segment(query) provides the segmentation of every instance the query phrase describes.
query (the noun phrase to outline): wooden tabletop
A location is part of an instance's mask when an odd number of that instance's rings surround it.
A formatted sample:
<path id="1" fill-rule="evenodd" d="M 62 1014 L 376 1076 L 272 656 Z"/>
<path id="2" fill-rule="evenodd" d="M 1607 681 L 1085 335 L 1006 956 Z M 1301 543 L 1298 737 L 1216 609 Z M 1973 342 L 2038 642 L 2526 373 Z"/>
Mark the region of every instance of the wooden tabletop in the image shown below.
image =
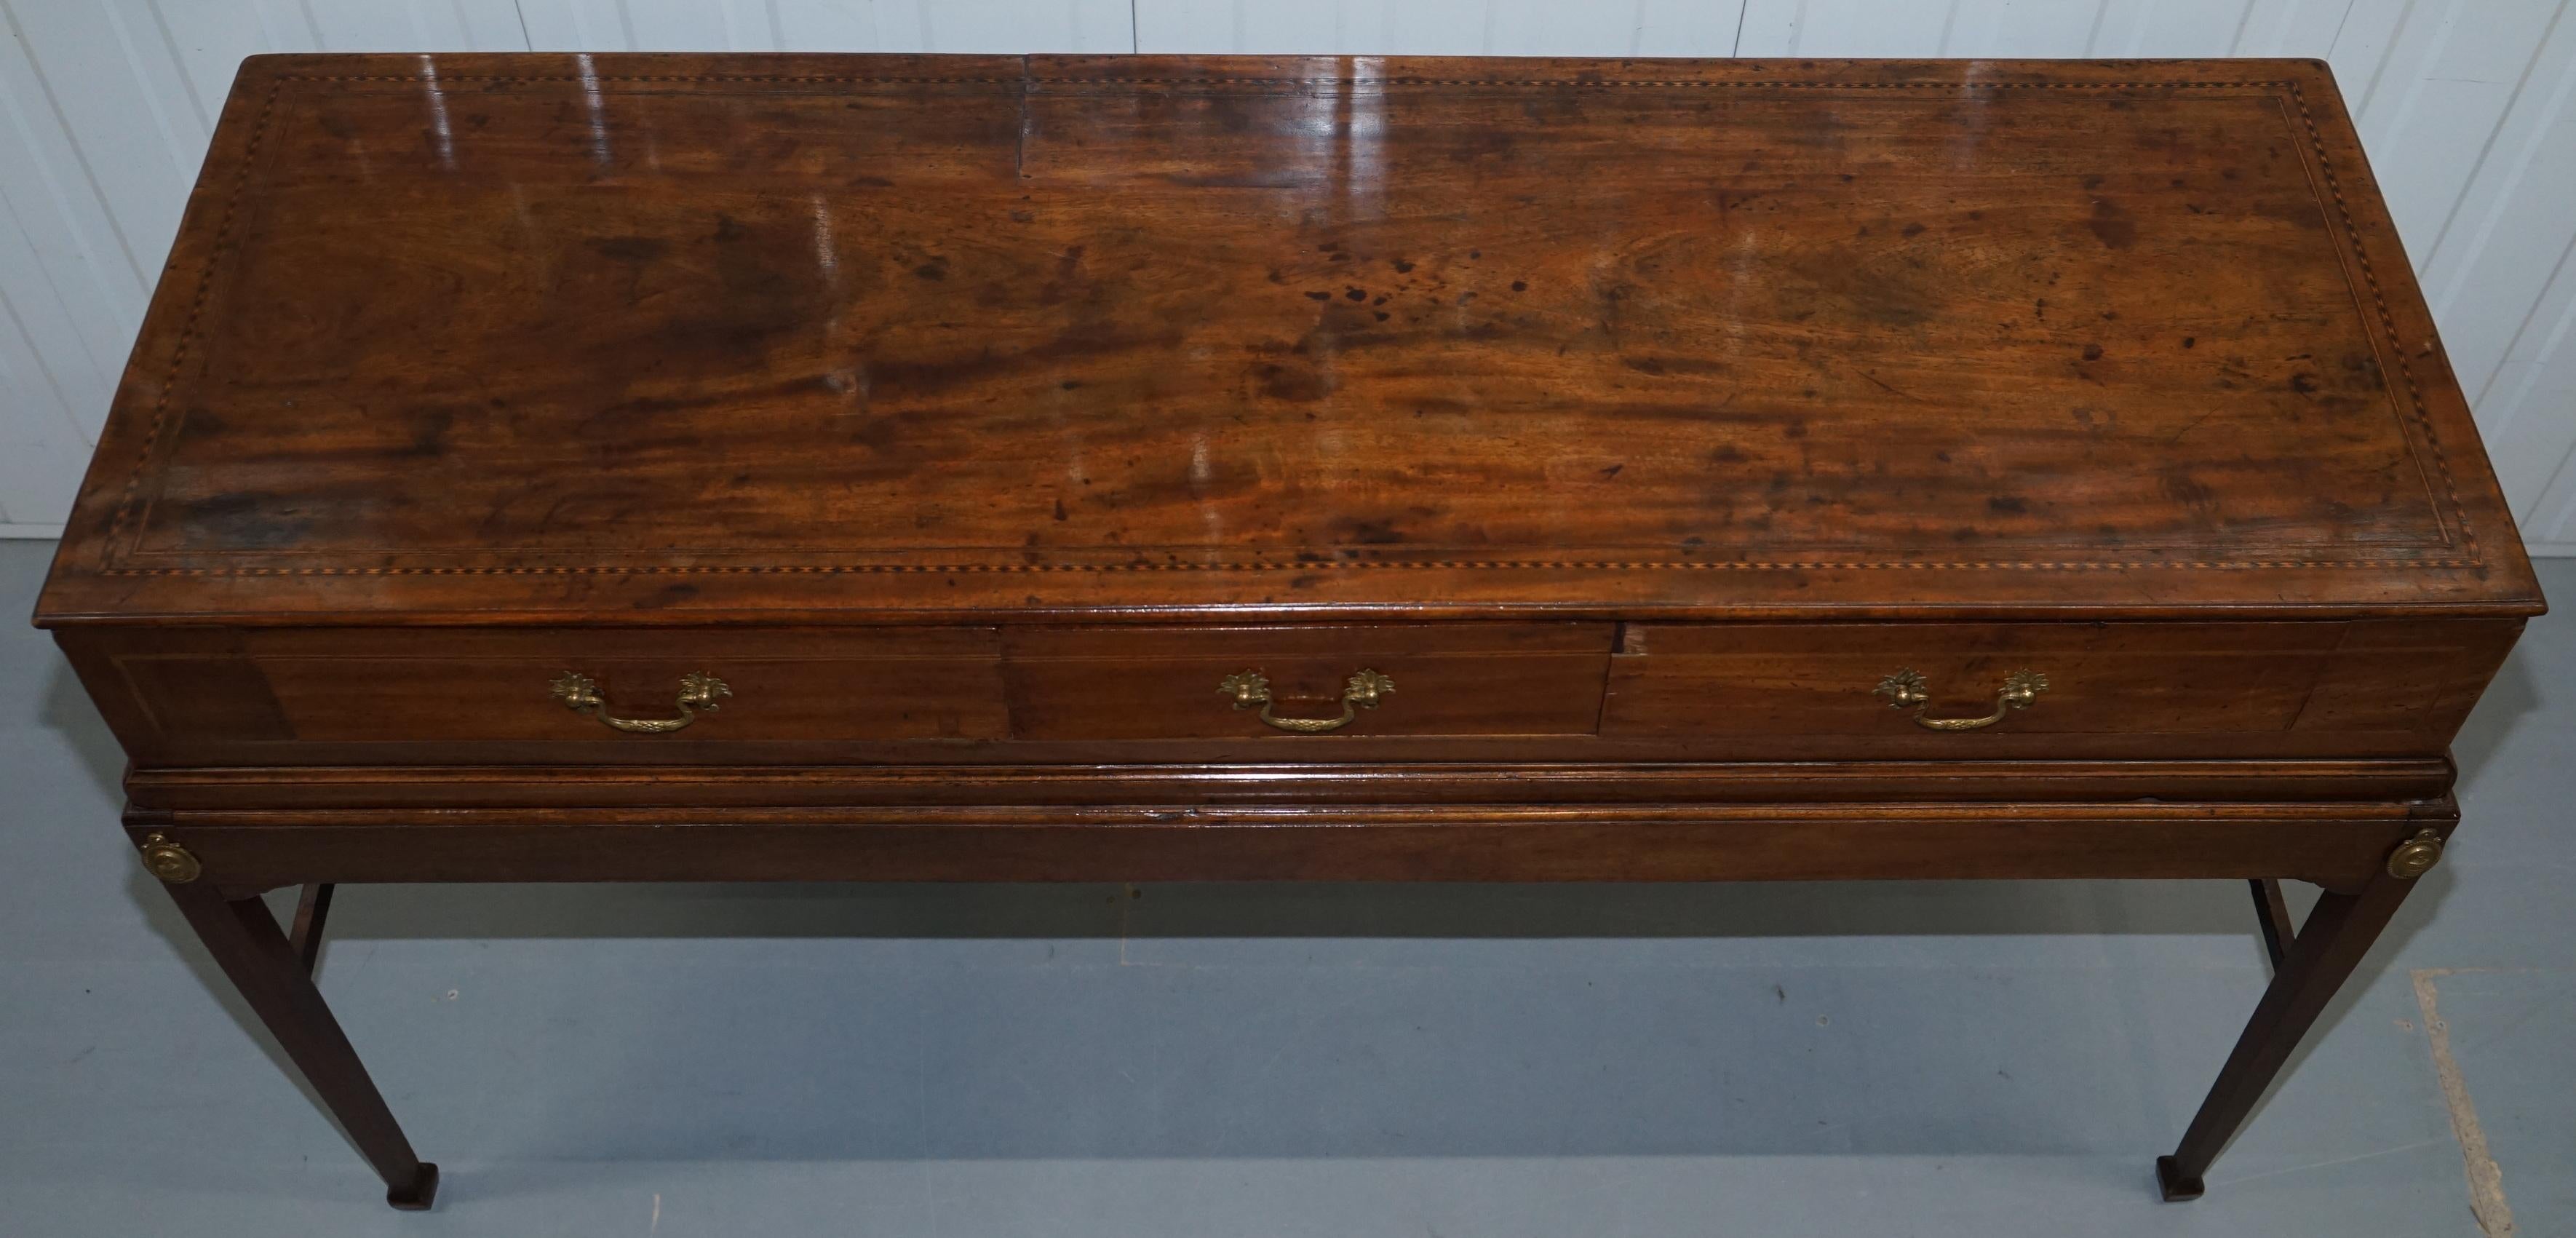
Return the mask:
<path id="1" fill-rule="evenodd" d="M 236 84 L 40 608 L 39 621 L 648 622 L 1516 616 L 1859 617 L 2533 613 L 2539 594 L 2341 100 L 2318 62 L 1756 62 L 1431 59 L 445 55 L 256 57 Z"/>

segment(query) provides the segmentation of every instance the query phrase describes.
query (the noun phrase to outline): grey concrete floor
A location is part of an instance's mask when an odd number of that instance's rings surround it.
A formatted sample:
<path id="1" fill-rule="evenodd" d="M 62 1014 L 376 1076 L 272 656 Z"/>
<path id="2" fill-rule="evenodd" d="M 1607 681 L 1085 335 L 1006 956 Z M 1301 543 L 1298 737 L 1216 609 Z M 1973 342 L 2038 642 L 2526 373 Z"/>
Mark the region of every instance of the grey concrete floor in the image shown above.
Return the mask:
<path id="1" fill-rule="evenodd" d="M 2576 1235 L 2576 834 L 2576 561 L 2547 564 L 2543 580 L 2566 611 L 2535 624 L 2460 743 L 2468 825 L 2195 1204 L 2155 1203 L 2149 1166 L 2178 1136 L 2267 979 L 2243 886 L 2228 882 L 1684 886 L 355 887 L 342 890 L 320 981 L 417 1144 L 447 1175 L 436 1213 L 392 1214 L 367 1169 L 293 1081 L 113 829 L 120 755 L 48 641 L 22 625 L 51 546 L 0 543 L 0 552 L 0 1182 L 0 1234 L 1226 1235 L 1879 1235 Z M 2474 1213 L 2471 1177 L 2491 1161 L 2492 1187 Z"/>

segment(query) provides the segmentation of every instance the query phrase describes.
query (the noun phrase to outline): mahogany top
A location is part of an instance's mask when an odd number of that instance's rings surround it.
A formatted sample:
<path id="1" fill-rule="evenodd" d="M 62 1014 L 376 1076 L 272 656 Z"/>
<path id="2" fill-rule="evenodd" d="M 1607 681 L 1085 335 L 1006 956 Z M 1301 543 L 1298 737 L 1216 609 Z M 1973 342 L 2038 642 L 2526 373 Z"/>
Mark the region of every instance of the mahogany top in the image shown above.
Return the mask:
<path id="1" fill-rule="evenodd" d="M 237 80 L 38 612 L 38 621 L 673 622 L 1567 615 L 1641 617 L 2532 614 L 2540 594 L 2328 71 L 2318 62 L 1749 62 L 1351 58 L 442 55 L 255 57 Z"/>

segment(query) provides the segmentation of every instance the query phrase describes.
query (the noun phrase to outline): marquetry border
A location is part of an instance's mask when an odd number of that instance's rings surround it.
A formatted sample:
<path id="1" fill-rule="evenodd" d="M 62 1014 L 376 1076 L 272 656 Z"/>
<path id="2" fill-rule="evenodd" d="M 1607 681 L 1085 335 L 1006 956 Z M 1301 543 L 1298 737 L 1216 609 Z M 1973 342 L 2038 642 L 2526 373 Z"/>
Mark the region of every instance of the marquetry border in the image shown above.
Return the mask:
<path id="1" fill-rule="evenodd" d="M 2310 559 L 2158 559 L 2129 561 L 1717 560 L 1362 558 L 1346 547 L 1325 558 L 1312 548 L 1274 560 L 1195 562 L 1182 559 L 1036 563 L 883 563 L 784 565 L 604 565 L 301 567 L 130 567 L 119 561 L 141 552 L 142 526 L 135 525 L 135 546 L 118 549 L 171 418 L 171 395 L 197 340 L 198 324 L 231 244 L 239 203 L 287 82 L 423 84 L 431 74 L 286 74 L 273 77 L 253 121 L 153 407 L 151 420 L 102 542 L 101 575 L 207 577 L 670 575 L 1013 574 L 1132 572 L 1302 572 L 1338 569 L 1708 571 L 2057 571 L 2479 568 L 2485 566 L 2445 451 L 2306 92 L 2295 79 L 2176 81 L 1848 81 L 1616 78 L 1417 77 L 1095 76 L 1091 77 L 752 74 L 436 74 L 437 82 L 691 85 L 927 86 L 1108 87 L 1178 93 L 1227 93 L 1250 89 L 1537 88 L 1592 90 L 2068 91 L 2072 92 L 2217 90 L 2286 93 L 2307 133 L 2311 188 L 2333 207 L 2351 263 L 2345 274 L 2357 301 L 2366 290 L 2379 327 L 2376 341 L 2394 361 L 2423 451 L 2429 450 L 2447 510 L 2433 515 L 2458 531 L 2461 554 L 2449 557 Z M 1157 547 L 1168 554 L 1197 548 Z"/>

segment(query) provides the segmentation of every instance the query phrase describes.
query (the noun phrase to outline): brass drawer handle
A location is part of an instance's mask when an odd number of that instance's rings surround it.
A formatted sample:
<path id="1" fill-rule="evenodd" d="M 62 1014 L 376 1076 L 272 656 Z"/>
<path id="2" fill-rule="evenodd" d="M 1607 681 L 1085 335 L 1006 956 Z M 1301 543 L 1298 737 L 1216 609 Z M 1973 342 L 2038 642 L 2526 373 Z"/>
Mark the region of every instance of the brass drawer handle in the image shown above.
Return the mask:
<path id="1" fill-rule="evenodd" d="M 1999 692 L 1992 712 L 1982 717 L 1966 718 L 1929 718 L 1924 713 L 1930 701 L 1929 685 L 1921 674 L 1909 668 L 1883 678 L 1875 689 L 1875 694 L 1888 698 L 1891 708 L 1914 708 L 1913 721 L 1923 728 L 1939 731 L 1964 731 L 1988 727 L 2002 720 L 2009 711 L 2029 707 L 2049 686 L 2046 676 L 2025 668 L 2011 672 Z"/>
<path id="2" fill-rule="evenodd" d="M 661 734 L 678 731 L 690 725 L 700 711 L 713 712 L 720 708 L 720 699 L 733 695 L 724 680 L 699 672 L 682 676 L 676 702 L 680 717 L 667 719 L 618 718 L 606 712 L 605 703 L 594 680 L 576 672 L 566 672 L 551 682 L 551 694 L 577 713 L 590 714 L 609 727 L 626 733 Z"/>
<path id="3" fill-rule="evenodd" d="M 1360 708 L 1375 709 L 1383 697 L 1392 694 L 1396 687 L 1390 678 L 1365 667 L 1349 677 L 1341 698 L 1342 710 L 1337 718 L 1283 718 L 1275 715 L 1268 682 L 1259 672 L 1249 670 L 1222 678 L 1218 692 L 1232 698 L 1235 710 L 1259 706 L 1259 720 L 1277 729 L 1300 734 L 1317 734 L 1339 729 L 1355 719 Z"/>

